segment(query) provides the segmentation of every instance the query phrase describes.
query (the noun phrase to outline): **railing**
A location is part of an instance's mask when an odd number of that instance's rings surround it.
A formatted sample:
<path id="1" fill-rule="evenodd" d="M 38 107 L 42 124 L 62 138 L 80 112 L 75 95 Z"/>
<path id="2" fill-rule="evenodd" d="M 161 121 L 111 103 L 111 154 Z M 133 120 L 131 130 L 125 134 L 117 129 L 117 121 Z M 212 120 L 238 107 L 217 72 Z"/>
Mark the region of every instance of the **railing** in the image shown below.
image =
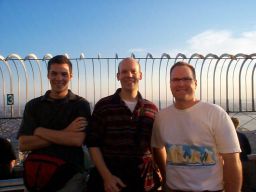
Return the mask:
<path id="1" fill-rule="evenodd" d="M 198 83 L 196 95 L 198 99 L 218 104 L 223 107 L 226 111 L 234 113 L 241 112 L 255 112 L 255 89 L 254 89 L 256 61 L 256 54 L 247 55 L 239 53 L 235 55 L 225 54 L 218 56 L 210 53 L 204 56 L 196 53 L 188 57 L 180 53 L 173 57 L 164 53 L 161 57 L 157 58 L 152 56 L 151 54 L 147 54 L 144 58 L 137 58 L 133 53 L 131 56 L 137 59 L 141 65 L 143 75 L 143 79 L 140 83 L 140 91 L 144 97 L 156 103 L 160 109 L 164 108 L 174 101 L 169 88 L 169 71 L 171 66 L 178 61 L 184 61 L 188 62 L 194 66 L 196 70 Z M 47 77 L 47 62 L 53 56 L 47 53 L 43 58 L 39 58 L 34 54 L 30 54 L 23 58 L 16 54 L 11 54 L 5 58 L 0 55 L 0 118 L 21 118 L 25 103 L 29 100 L 44 94 L 50 87 Z M 94 58 L 85 58 L 83 53 L 79 58 L 70 58 L 73 64 L 73 78 L 70 85 L 70 89 L 74 92 L 84 97 L 91 102 L 92 109 L 95 103 L 101 98 L 113 93 L 120 85 L 116 78 L 117 68 L 118 64 L 124 58 L 119 58 L 117 54 L 114 58 L 103 58 L 99 56 Z"/>

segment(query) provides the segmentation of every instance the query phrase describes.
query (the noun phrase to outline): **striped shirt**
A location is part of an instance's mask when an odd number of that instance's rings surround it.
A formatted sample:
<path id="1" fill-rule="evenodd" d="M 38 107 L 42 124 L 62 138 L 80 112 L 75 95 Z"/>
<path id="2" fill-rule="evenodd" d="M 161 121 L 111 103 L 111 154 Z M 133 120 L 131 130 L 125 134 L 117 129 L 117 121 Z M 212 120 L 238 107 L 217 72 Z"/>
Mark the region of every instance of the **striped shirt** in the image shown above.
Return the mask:
<path id="1" fill-rule="evenodd" d="M 87 140 L 86 142 L 88 147 L 99 147 L 102 153 L 105 163 L 112 173 L 122 178 L 122 175 L 126 177 L 129 175 L 134 176 L 133 174 L 141 174 L 140 166 L 143 170 L 143 164 L 147 163 L 148 159 L 152 162 L 152 157 L 150 149 L 150 144 L 153 122 L 158 109 L 152 102 L 142 98 L 141 94 L 138 91 L 138 101 L 133 112 L 132 113 L 119 95 L 121 89 L 119 89 L 112 95 L 101 99 L 95 106 L 92 116 L 91 126 L 87 133 Z"/>

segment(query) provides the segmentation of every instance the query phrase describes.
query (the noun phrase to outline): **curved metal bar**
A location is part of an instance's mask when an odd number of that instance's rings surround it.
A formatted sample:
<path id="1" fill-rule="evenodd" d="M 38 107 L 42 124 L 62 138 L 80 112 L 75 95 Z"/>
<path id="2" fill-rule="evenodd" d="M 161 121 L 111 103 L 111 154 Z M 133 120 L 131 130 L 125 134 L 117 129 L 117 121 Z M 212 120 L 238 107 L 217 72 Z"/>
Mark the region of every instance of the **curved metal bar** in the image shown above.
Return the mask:
<path id="1" fill-rule="evenodd" d="M 36 93 L 35 94 L 36 90 L 35 79 L 35 75 L 34 68 L 31 62 L 31 60 L 35 60 L 36 62 L 37 57 L 33 54 L 29 54 L 29 55 L 25 57 L 24 61 L 28 60 L 32 71 L 33 83 L 33 90 L 34 96 L 32 97 L 35 97 Z M 40 79 L 42 79 L 41 74 L 42 73 L 38 73 L 40 74 Z M 41 90 L 42 88 L 42 81 L 41 83 Z M 39 68 L 39 65 L 38 66 Z M 40 72 L 40 69 L 39 70 Z"/>
<path id="2" fill-rule="evenodd" d="M 221 65 L 220 76 L 219 81 L 220 87 L 219 85 L 220 91 L 220 105 L 222 105 L 222 98 L 221 100 L 222 96 L 221 98 L 222 94 L 221 88 L 222 84 L 221 77 L 223 70 L 224 65 L 227 60 L 228 59 L 233 60 L 231 59 L 235 57 L 234 56 L 230 54 L 225 53 L 220 56 L 221 59 L 224 58 L 224 61 L 222 67 Z M 228 83 L 226 80 L 226 88 L 228 86 L 227 83 Z M 227 106 L 226 107 L 227 109 Z"/>
<path id="3" fill-rule="evenodd" d="M 100 54 L 98 54 L 98 59 L 100 71 L 100 79 L 99 77 L 100 81 L 100 99 L 102 96 L 102 77 L 101 79 L 102 75 L 102 67 Z"/>
<path id="4" fill-rule="evenodd" d="M 236 60 L 235 67 L 234 65 L 232 76 L 233 74 L 232 79 L 232 90 L 233 96 L 232 94 L 233 99 L 233 103 L 232 101 L 233 107 L 233 111 L 235 111 L 235 104 L 234 106 L 235 102 L 235 71 L 237 67 L 240 60 L 240 58 L 236 58 Z"/>
<path id="5" fill-rule="evenodd" d="M 144 95 L 146 99 L 147 94 L 146 96 L 147 81 L 146 77 L 147 73 L 147 65 L 146 65 L 148 58 L 153 59 L 153 58 L 152 54 L 148 53 L 147 53 L 144 66 L 145 69 L 144 80 L 145 78 L 144 85 L 145 83 L 144 92 L 145 95 Z"/>
<path id="6" fill-rule="evenodd" d="M 107 80 L 108 84 L 108 96 L 110 93 L 109 94 L 110 90 L 110 78 L 109 73 L 110 75 L 110 70 L 109 57 L 107 60 L 107 65 L 108 75 L 107 73 L 108 77 L 107 75 L 108 82 Z"/>
<path id="7" fill-rule="evenodd" d="M 131 53 L 131 56 L 134 60 L 136 58 L 134 53 Z"/>
<path id="8" fill-rule="evenodd" d="M 191 64 L 192 59 L 195 59 L 196 60 L 195 64 L 194 68 L 195 67 L 196 70 L 198 60 L 200 59 L 204 59 L 204 56 L 200 54 L 196 53 L 195 53 L 192 55 L 191 56 L 188 61 L 189 64 Z"/>
<path id="9" fill-rule="evenodd" d="M 174 63 L 175 64 L 180 57 L 184 60 L 187 59 L 186 55 L 181 53 L 178 53 L 175 58 Z"/>
<path id="10" fill-rule="evenodd" d="M 196 68 L 198 60 L 200 59 L 204 59 L 204 56 L 200 54 L 196 53 L 194 53 L 194 55 L 193 53 L 189 59 L 188 63 L 191 63 L 191 60 L 195 58 L 196 58 L 195 68 Z"/>
<path id="11" fill-rule="evenodd" d="M 12 60 L 15 66 L 17 72 L 18 80 L 18 110 L 19 114 L 21 113 L 20 108 L 20 84 L 18 71 L 16 63 L 14 62 L 15 58 L 16 60 L 20 60 L 19 61 L 22 65 L 23 70 L 24 70 L 26 82 L 26 95 L 25 99 L 26 98 L 25 102 L 28 102 L 28 93 L 29 89 L 28 84 L 28 76 L 25 64 L 23 60 L 19 55 L 15 54 L 11 54 L 5 59 L 8 60 Z"/>
<path id="12" fill-rule="evenodd" d="M 255 111 L 255 100 L 254 97 L 255 99 L 254 92 L 254 77 L 256 66 L 256 62 L 253 67 L 252 75 L 251 79 L 252 85 L 252 111 Z"/>
<path id="13" fill-rule="evenodd" d="M 137 58 L 140 63 L 146 67 L 143 70 L 145 82 L 143 82 L 145 93 L 145 97 L 152 98 L 153 102 L 158 103 L 160 109 L 167 106 L 168 96 L 168 70 L 174 62 L 185 60 L 192 64 L 200 77 L 200 81 L 198 80 L 198 86 L 200 82 L 200 99 L 203 98 L 219 104 L 219 99 L 221 99 L 220 103 L 225 109 L 225 102 L 227 112 L 244 111 L 255 111 L 255 87 L 256 53 L 251 55 L 239 54 L 235 56 L 227 54 L 223 54 L 219 57 L 213 54 L 209 54 L 205 56 L 196 53 L 187 58 L 185 54 L 180 53 L 175 57 L 171 58 L 169 54 L 163 54 L 161 58 L 154 58 L 149 52 L 146 57 Z M 41 84 L 41 94 L 44 87 L 45 89 L 44 80 L 45 67 L 47 68 L 46 61 L 53 57 L 49 54 L 45 55 L 43 60 L 35 58 L 37 57 L 30 54 L 23 59 L 15 57 L 11 58 L 7 61 L 2 56 L 3 63 L 0 70 L 0 79 L 3 79 L 1 84 L 4 91 L 8 90 L 8 79 L 5 64 L 10 74 L 10 86 L 16 85 L 13 88 L 17 98 L 14 107 L 16 114 L 16 108 L 22 106 L 23 101 L 28 100 L 27 96 L 32 97 L 39 93 L 39 90 L 34 83 L 34 90 L 30 90 L 28 95 L 28 89 L 32 88 L 29 83 L 40 78 Z M 92 102 L 92 107 L 96 103 L 99 96 L 101 97 L 105 92 L 104 87 L 108 89 L 108 95 L 115 83 L 115 88 L 118 87 L 116 78 L 112 78 L 111 73 L 114 73 L 113 68 L 115 64 L 115 71 L 116 73 L 119 59 L 116 53 L 116 57 L 108 58 L 97 57 L 85 59 L 82 53 L 79 58 L 75 58 L 74 68 L 78 70 L 78 94 L 81 94 L 83 88 L 88 96 Z M 91 77 L 94 82 L 88 84 L 88 72 Z M 88 63 L 92 62 L 92 68 L 88 71 Z M 107 69 L 103 68 L 105 63 L 104 59 L 106 59 Z M 73 88 L 76 89 L 77 85 L 73 82 Z M 86 89 L 95 89 L 91 93 Z M 82 69 L 81 63 L 84 63 L 84 69 Z M 232 93 L 233 99 L 233 111 L 232 108 Z M 84 82 L 86 87 L 81 87 Z M 133 53 L 130 57 L 136 57 Z M 26 89 L 22 87 L 25 83 Z M 240 102 L 239 108 L 238 104 L 238 98 Z M 14 83 L 12 78 L 16 78 Z M 236 94 L 239 90 L 240 95 Z M 243 104 L 246 100 L 246 106 Z M 14 66 L 10 62 L 14 62 Z M 0 99 L 4 98 L 4 94 Z M 109 73 L 104 75 L 104 72 Z M 238 77 L 240 77 L 238 84 Z M 33 80 L 31 82 L 27 79 Z M 10 113 L 8 107 L 8 114 Z M 252 94 L 252 100 L 250 97 Z M 24 68 L 29 70 L 24 70 Z M 226 89 L 226 94 L 224 93 Z"/>
<path id="14" fill-rule="evenodd" d="M 82 53 L 80 54 L 80 58 L 83 62 L 84 66 L 84 80 L 85 82 L 84 81 L 85 85 L 85 97 L 87 100 L 87 73 L 86 66 L 85 57 L 84 53 Z"/>
<path id="15" fill-rule="evenodd" d="M 166 87 L 165 94 L 165 107 L 167 107 L 168 103 L 167 105 L 168 98 L 167 100 L 168 91 L 168 87 L 167 89 L 168 82 L 170 83 L 170 78 L 169 81 L 168 81 L 168 70 L 169 62 L 170 58 L 171 58 L 169 54 L 166 55 L 167 59 L 167 60 L 165 72 L 165 89 Z M 161 83 L 159 81 L 159 87 Z"/>
<path id="16" fill-rule="evenodd" d="M 32 53 L 33 54 L 29 54 L 29 55 L 25 57 L 25 60 L 30 60 L 28 61 L 32 60 L 30 59 L 35 60 L 36 64 L 37 63 L 39 71 L 40 84 L 41 88 L 40 90 L 40 94 L 43 95 L 43 88 L 42 75 L 41 62 L 40 64 L 39 60 L 36 55 Z"/>
<path id="17" fill-rule="evenodd" d="M 94 100 L 94 106 L 96 103 L 96 98 L 95 85 L 95 74 L 94 63 L 94 59 L 93 58 L 91 59 L 92 61 L 93 75 L 93 86 Z"/>
<path id="18" fill-rule="evenodd" d="M 152 84 L 151 94 L 152 102 L 153 100 L 153 91 L 154 87 L 153 82 L 153 76 L 154 72 L 153 74 L 154 69 L 153 71 L 154 67 L 155 60 L 153 57 L 153 61 L 151 71 L 151 86 Z"/>
<path id="19" fill-rule="evenodd" d="M 230 109 L 229 102 L 229 82 L 228 75 L 231 64 L 233 61 L 234 60 L 237 58 L 232 55 L 232 57 L 229 62 L 227 67 L 226 74 L 226 110 L 229 114 Z M 233 75 L 234 77 L 234 74 Z"/>
<path id="20" fill-rule="evenodd" d="M 78 60 L 77 58 L 75 59 L 77 67 L 77 71 L 78 85 L 77 83 L 78 89 L 78 95 L 80 95 L 80 73 Z M 72 71 L 72 73 L 73 73 L 73 72 Z"/>
<path id="21" fill-rule="evenodd" d="M 213 60 L 213 57 L 212 59 L 211 57 L 210 62 L 208 65 L 206 75 L 207 73 L 206 86 L 207 84 L 206 88 L 207 86 L 206 97 L 208 99 L 206 99 L 208 103 L 209 99 L 208 95 L 209 91 L 209 87 L 208 89 L 209 85 L 208 87 L 209 83 L 209 75 L 208 77 L 210 66 Z M 201 82 L 201 79 L 200 80 Z"/>
<path id="22" fill-rule="evenodd" d="M 251 79 L 251 83 L 252 95 L 252 111 L 255 111 L 255 104 L 254 89 L 254 76 L 255 72 L 254 74 L 256 67 L 256 62 L 255 62 L 253 67 Z M 252 57 L 256 57 L 256 53 L 253 54 L 251 54 L 250 57 L 255 60 L 256 59 Z"/>
<path id="23" fill-rule="evenodd" d="M 203 84 L 202 77 L 202 71 L 206 60 L 210 58 L 211 58 L 211 61 L 214 57 L 214 59 L 218 59 L 218 56 L 214 54 L 210 53 L 206 55 L 203 60 L 200 71 L 200 101 L 202 98 L 202 82 Z"/>
<path id="24" fill-rule="evenodd" d="M 0 55 L 0 61 L 2 61 L 6 66 L 9 74 L 10 88 L 10 93 L 13 94 L 13 75 L 11 70 L 10 67 L 9 63 L 8 63 L 2 55 Z M 5 82 L 4 82 L 5 80 L 3 79 L 3 86 L 4 84 L 3 89 L 3 107 L 5 117 L 6 115 L 6 108 L 5 104 L 6 106 L 5 99 L 5 93 L 6 95 L 5 90 Z M 13 115 L 11 112 L 11 116 Z"/>
<path id="25" fill-rule="evenodd" d="M 48 73 L 48 68 L 47 59 L 49 61 L 53 56 L 52 55 L 48 53 L 49 54 L 46 54 L 43 58 L 44 63 L 45 61 L 45 65 L 47 73 Z M 50 83 L 48 79 L 48 91 L 50 88 Z"/>
<path id="26" fill-rule="evenodd" d="M 241 76 L 242 70 L 246 61 L 250 58 L 249 55 L 238 53 L 240 54 L 234 55 L 237 57 L 243 57 L 245 58 L 241 65 L 239 72 L 239 111 L 242 111 L 242 107 L 241 92 Z"/>
<path id="27" fill-rule="evenodd" d="M 160 91 L 161 93 L 160 89 L 161 91 L 161 85 L 160 87 L 161 83 L 160 78 L 161 77 L 160 73 L 161 69 L 161 64 L 164 57 L 166 57 L 169 61 L 170 57 L 168 54 L 164 53 L 163 53 L 160 59 L 159 68 L 159 82 L 158 80 L 159 86 L 159 91 L 158 89 L 159 93 L 158 91 L 159 99 L 158 97 L 159 101 L 158 99 L 159 104 L 159 108 L 162 109 L 161 104 L 161 96 Z"/>
<path id="28" fill-rule="evenodd" d="M 2 83 L 3 97 L 3 108 L 4 116 L 6 116 L 6 110 L 5 95 L 5 79 L 3 73 L 3 71 L 1 65 L 0 66 L 0 72 L 2 79 Z"/>
<path id="29" fill-rule="evenodd" d="M 52 54 L 49 53 L 47 54 L 43 57 L 43 60 L 49 60 L 53 57 Z"/>
<path id="30" fill-rule="evenodd" d="M 245 80 L 245 89 L 246 103 L 246 111 L 248 111 L 248 98 L 247 94 L 248 96 L 247 91 L 248 90 L 247 83 L 247 75 L 250 64 L 251 66 L 252 61 L 251 57 L 250 59 L 251 59 L 248 65 L 247 66 L 245 73 L 245 78 L 244 76 Z"/>
<path id="31" fill-rule="evenodd" d="M 213 103 L 216 103 L 215 86 L 216 72 L 217 65 L 218 65 L 220 60 L 224 58 L 232 58 L 232 55 L 225 53 L 221 55 L 218 59 L 214 68 L 213 77 Z"/>
<path id="32" fill-rule="evenodd" d="M 117 74 L 117 61 L 119 58 L 118 59 L 118 54 L 116 52 L 115 57 L 115 74 Z M 117 88 L 116 82 L 117 82 L 115 79 L 115 91 Z"/>
<path id="33" fill-rule="evenodd" d="M 35 88 L 36 90 L 35 85 L 35 74 L 34 69 L 32 65 L 31 60 L 28 60 L 32 71 L 32 75 L 33 85 L 33 97 L 35 97 Z"/>

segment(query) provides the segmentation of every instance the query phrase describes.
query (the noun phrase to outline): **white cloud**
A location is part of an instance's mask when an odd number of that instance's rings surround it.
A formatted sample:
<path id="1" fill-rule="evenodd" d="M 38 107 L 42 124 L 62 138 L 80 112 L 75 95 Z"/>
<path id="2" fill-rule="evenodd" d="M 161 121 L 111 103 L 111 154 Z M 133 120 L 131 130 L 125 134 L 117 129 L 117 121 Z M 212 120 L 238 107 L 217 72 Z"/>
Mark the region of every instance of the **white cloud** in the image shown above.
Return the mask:
<path id="1" fill-rule="evenodd" d="M 231 31 L 225 30 L 218 31 L 216 30 L 208 30 L 194 36 L 187 41 L 184 49 L 174 49 L 169 52 L 175 54 L 179 53 L 183 53 L 187 55 L 190 55 L 194 53 L 199 53 L 204 55 L 209 53 L 213 53 L 219 55 L 223 54 L 224 53 L 234 54 L 241 53 L 248 54 L 255 53 L 256 51 L 256 31 L 252 31 L 244 32 L 235 36 Z"/>

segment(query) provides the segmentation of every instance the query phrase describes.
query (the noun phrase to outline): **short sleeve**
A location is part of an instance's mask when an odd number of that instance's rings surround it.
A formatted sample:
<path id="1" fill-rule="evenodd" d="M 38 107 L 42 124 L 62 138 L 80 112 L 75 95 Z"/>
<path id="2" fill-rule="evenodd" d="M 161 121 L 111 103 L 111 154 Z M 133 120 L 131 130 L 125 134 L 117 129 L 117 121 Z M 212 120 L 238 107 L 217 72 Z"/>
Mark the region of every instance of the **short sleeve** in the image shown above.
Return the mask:
<path id="1" fill-rule="evenodd" d="M 159 113 L 157 113 L 154 121 L 152 132 L 151 142 L 151 146 L 157 148 L 161 148 L 165 146 L 165 142 L 164 142 L 162 137 L 161 134 L 160 119 Z"/>

